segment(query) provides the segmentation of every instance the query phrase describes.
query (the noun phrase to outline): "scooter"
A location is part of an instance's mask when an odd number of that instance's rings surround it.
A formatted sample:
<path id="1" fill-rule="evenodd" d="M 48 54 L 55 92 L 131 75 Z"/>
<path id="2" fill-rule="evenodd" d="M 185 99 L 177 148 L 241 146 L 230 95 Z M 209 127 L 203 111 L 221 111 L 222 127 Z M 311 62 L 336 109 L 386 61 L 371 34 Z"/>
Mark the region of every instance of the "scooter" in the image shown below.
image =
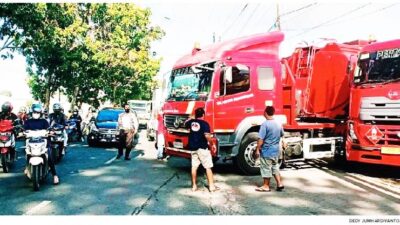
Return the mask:
<path id="1" fill-rule="evenodd" d="M 56 164 L 60 162 L 62 159 L 65 153 L 64 144 L 64 126 L 59 124 L 55 124 L 48 129 L 49 130 L 50 142 L 50 148 L 52 152 L 51 152 L 54 158 Z"/>
<path id="2" fill-rule="evenodd" d="M 72 142 L 81 141 L 78 139 L 80 139 L 77 126 L 77 120 L 75 119 L 71 119 L 67 121 L 66 122 L 66 131 L 68 135 L 68 141 Z"/>
<path id="3" fill-rule="evenodd" d="M 16 158 L 15 143 L 15 136 L 13 132 L 14 127 L 12 121 L 10 120 L 1 120 L 0 123 L 0 142 L 1 162 L 2 168 L 4 173 L 8 173 L 10 169 Z"/>
<path id="4" fill-rule="evenodd" d="M 41 183 L 45 181 L 49 171 L 49 167 L 48 160 L 49 158 L 48 153 L 47 142 L 48 130 L 36 130 L 34 131 L 25 131 L 26 141 L 26 149 L 25 147 L 26 155 L 27 160 L 28 158 L 27 169 L 27 177 L 33 181 L 33 187 L 34 191 L 38 191 Z"/>

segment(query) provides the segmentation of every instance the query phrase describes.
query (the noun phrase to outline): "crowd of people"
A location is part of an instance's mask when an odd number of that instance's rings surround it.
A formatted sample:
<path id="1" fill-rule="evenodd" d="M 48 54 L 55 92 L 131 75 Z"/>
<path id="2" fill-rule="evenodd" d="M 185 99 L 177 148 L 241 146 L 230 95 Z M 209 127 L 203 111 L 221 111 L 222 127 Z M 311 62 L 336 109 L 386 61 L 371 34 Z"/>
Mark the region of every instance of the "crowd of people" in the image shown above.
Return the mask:
<path id="1" fill-rule="evenodd" d="M 280 144 L 286 145 L 282 142 L 283 132 L 283 128 L 273 117 L 275 110 L 273 106 L 266 106 L 264 113 L 265 121 L 261 126 L 259 132 L 259 138 L 255 152 L 256 156 L 260 158 L 260 168 L 263 184 L 254 190 L 261 192 L 270 192 L 270 179 L 274 176 L 277 191 L 281 191 L 285 188 L 280 177 L 278 160 Z M 11 102 L 6 102 L 1 106 L 0 120 L 11 120 L 15 127 L 23 126 L 24 130 L 36 130 L 47 129 L 55 124 L 67 126 L 67 120 L 70 119 L 77 121 L 78 135 L 82 138 L 82 130 L 81 123 L 84 127 L 95 116 L 96 110 L 91 107 L 84 121 L 79 114 L 79 109 L 70 110 L 68 116 L 64 114 L 62 106 L 58 103 L 53 104 L 53 112 L 47 116 L 46 111 L 42 108 L 41 104 L 32 104 L 29 114 L 25 108 L 21 108 L 17 115 L 12 112 L 13 108 Z M 197 191 L 197 170 L 201 164 L 205 169 L 208 182 L 209 191 L 213 192 L 221 189 L 214 184 L 214 176 L 212 171 L 213 163 L 211 151 L 215 151 L 216 147 L 212 140 L 210 132 L 210 126 L 204 119 L 205 112 L 203 108 L 197 108 L 194 113 L 194 117 L 189 118 L 185 123 L 185 127 L 190 131 L 189 134 L 188 146 L 191 151 L 191 161 L 192 167 L 191 171 L 192 191 Z M 119 115 L 118 122 L 120 140 L 118 148 L 117 160 L 123 156 L 123 150 L 125 147 L 125 160 L 130 160 L 130 153 L 134 143 L 134 137 L 137 133 L 139 125 L 135 114 L 131 112 L 128 103 L 123 106 L 125 111 Z M 158 126 L 158 149 L 157 158 L 160 159 L 164 158 L 163 151 L 163 145 L 160 141 L 164 141 L 162 137 L 163 130 L 163 126 Z M 54 163 L 54 158 L 49 150 L 49 167 L 54 179 L 54 184 L 58 184 L 59 180 Z M 68 147 L 68 136 L 64 128 L 64 146 Z M 162 125 L 161 116 L 158 123 Z M 14 153 L 16 149 L 11 149 Z"/>

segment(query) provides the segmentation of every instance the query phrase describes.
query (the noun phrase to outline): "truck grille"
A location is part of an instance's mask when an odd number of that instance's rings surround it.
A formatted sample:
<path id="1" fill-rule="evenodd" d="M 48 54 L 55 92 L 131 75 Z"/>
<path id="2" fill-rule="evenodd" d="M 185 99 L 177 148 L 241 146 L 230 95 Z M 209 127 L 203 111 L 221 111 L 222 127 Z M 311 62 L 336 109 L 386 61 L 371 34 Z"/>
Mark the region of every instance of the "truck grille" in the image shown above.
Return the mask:
<path id="1" fill-rule="evenodd" d="M 190 117 L 187 115 L 165 115 L 164 120 L 164 124 L 166 128 L 178 129 L 179 128 L 184 128 L 184 122 Z"/>
<path id="2" fill-rule="evenodd" d="M 400 100 L 392 100 L 388 98 L 384 97 L 365 97 L 361 99 L 360 119 L 364 121 L 400 121 Z"/>
<path id="3" fill-rule="evenodd" d="M 400 145 L 400 127 L 398 128 L 387 128 L 379 126 L 377 127 L 382 131 L 384 135 L 377 144 L 382 145 Z"/>

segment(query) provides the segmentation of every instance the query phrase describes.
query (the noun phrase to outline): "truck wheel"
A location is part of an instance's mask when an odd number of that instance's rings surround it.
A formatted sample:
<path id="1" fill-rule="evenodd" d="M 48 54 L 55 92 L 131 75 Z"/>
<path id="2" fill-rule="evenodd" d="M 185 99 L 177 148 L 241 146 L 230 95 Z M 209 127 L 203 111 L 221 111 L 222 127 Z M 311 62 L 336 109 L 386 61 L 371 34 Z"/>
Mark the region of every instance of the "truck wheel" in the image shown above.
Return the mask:
<path id="1" fill-rule="evenodd" d="M 255 156 L 255 152 L 257 145 L 258 137 L 258 133 L 256 132 L 249 132 L 245 137 L 241 143 L 239 148 L 239 152 L 237 156 L 235 158 L 235 163 L 237 167 L 238 167 L 240 171 L 247 175 L 256 175 L 260 173 L 259 162 L 259 160 L 256 160 Z"/>
<path id="2" fill-rule="evenodd" d="M 9 165 L 7 161 L 7 155 L 5 154 L 1 154 L 1 162 L 3 170 L 4 173 L 8 173 L 9 171 Z"/>
<path id="3" fill-rule="evenodd" d="M 40 170 L 39 166 L 32 166 L 32 175 L 33 189 L 34 191 L 38 191 L 40 186 Z"/>

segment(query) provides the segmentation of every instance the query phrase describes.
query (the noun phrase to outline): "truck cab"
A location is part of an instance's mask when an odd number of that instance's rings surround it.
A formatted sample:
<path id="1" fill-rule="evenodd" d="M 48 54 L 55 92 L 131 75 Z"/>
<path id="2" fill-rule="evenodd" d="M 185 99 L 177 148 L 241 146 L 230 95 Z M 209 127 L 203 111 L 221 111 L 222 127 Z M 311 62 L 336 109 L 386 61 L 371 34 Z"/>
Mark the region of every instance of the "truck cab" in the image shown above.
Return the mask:
<path id="1" fill-rule="evenodd" d="M 361 50 L 354 76 L 353 84 L 351 89 L 350 110 L 348 125 L 348 131 L 346 145 L 346 159 L 351 161 L 396 166 L 400 166 L 400 40 L 391 40 L 393 41 L 380 42 L 374 43 L 366 46 Z"/>

